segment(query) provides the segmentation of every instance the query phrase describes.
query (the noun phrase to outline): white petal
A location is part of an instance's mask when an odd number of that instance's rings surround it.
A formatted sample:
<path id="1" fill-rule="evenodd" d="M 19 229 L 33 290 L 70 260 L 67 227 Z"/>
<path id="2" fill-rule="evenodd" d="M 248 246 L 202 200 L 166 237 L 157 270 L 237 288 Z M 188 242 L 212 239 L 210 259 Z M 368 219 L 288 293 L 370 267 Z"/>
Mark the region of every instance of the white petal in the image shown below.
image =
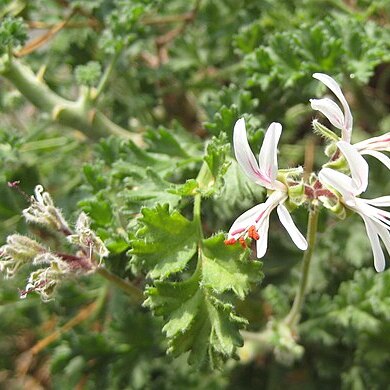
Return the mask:
<path id="1" fill-rule="evenodd" d="M 332 125 L 339 129 L 343 129 L 344 123 L 344 115 L 340 108 L 335 102 L 328 98 L 322 99 L 310 99 L 311 107 L 315 110 L 319 111 L 330 121 Z"/>
<path id="2" fill-rule="evenodd" d="M 381 207 L 390 207 L 390 196 L 384 196 L 380 197 L 372 199 L 365 199 L 366 203 L 367 203 L 374 206 Z"/>
<path id="3" fill-rule="evenodd" d="M 385 246 L 388 253 L 389 255 L 390 253 L 390 232 L 386 229 L 383 227 L 379 225 L 376 225 L 376 228 L 379 235 Z"/>
<path id="4" fill-rule="evenodd" d="M 374 222 L 363 216 L 362 217 L 365 223 L 367 234 L 370 241 L 374 257 L 374 266 L 377 272 L 383 271 L 385 267 L 385 259 L 380 243 L 378 233 L 375 226 Z"/>
<path id="5" fill-rule="evenodd" d="M 372 150 L 365 150 L 360 153 L 363 155 L 371 155 L 371 156 L 376 158 L 377 159 L 381 162 L 390 170 L 390 158 L 384 154 L 380 152 Z"/>
<path id="6" fill-rule="evenodd" d="M 257 183 L 264 186 L 269 185 L 270 181 L 260 170 L 257 161 L 250 148 L 247 138 L 245 124 L 245 120 L 241 117 L 236 123 L 234 127 L 233 138 L 234 148 L 235 154 L 237 161 L 248 177 Z"/>
<path id="7" fill-rule="evenodd" d="M 260 152 L 259 157 L 259 162 L 260 170 L 269 178 L 271 182 L 275 181 L 277 174 L 278 169 L 277 156 L 277 146 L 281 135 L 282 129 L 282 125 L 273 121 L 266 132 Z"/>
<path id="8" fill-rule="evenodd" d="M 385 229 L 390 229 L 390 212 L 380 209 L 370 205 L 370 200 L 359 198 L 355 198 L 355 207 L 351 207 L 360 214 L 368 217 L 372 220 L 377 224 L 382 225 Z"/>
<path id="9" fill-rule="evenodd" d="M 356 188 L 355 196 L 365 191 L 368 185 L 368 178 L 369 168 L 367 163 L 364 159 L 354 147 L 350 144 L 344 141 L 340 141 L 336 144 L 345 157 L 348 162 L 351 172 L 353 182 Z"/>
<path id="10" fill-rule="evenodd" d="M 332 187 L 342 195 L 346 201 L 353 201 L 355 197 L 354 195 L 355 187 L 351 178 L 348 176 L 342 173 L 329 168 L 323 168 L 318 175 L 319 179 L 324 185 L 328 187 Z"/>
<path id="11" fill-rule="evenodd" d="M 259 240 L 256 241 L 256 250 L 257 258 L 262 258 L 265 254 L 267 250 L 268 242 L 269 219 L 269 218 L 269 217 L 265 218 L 258 231 L 259 236 Z"/>
<path id="12" fill-rule="evenodd" d="M 352 129 L 353 121 L 352 115 L 348 104 L 342 92 L 340 87 L 336 81 L 331 77 L 325 74 L 321 73 L 316 73 L 312 76 L 324 84 L 334 93 L 341 103 L 343 107 L 344 111 L 344 122 L 345 128 L 342 135 L 342 139 L 347 142 L 350 142 Z"/>
<path id="13" fill-rule="evenodd" d="M 280 221 L 285 228 L 289 234 L 291 238 L 297 247 L 302 250 L 306 250 L 308 246 L 307 242 L 303 235 L 300 232 L 294 223 L 291 216 L 286 207 L 282 204 L 280 204 L 277 209 L 277 211 Z"/>
<path id="14" fill-rule="evenodd" d="M 248 228 L 253 225 L 256 225 L 256 222 L 262 214 L 262 213 L 266 211 L 267 207 L 266 203 L 262 203 L 253 207 L 245 212 L 236 219 L 232 225 L 229 231 L 228 236 L 230 238 L 234 238 L 234 236 L 239 236 Z"/>

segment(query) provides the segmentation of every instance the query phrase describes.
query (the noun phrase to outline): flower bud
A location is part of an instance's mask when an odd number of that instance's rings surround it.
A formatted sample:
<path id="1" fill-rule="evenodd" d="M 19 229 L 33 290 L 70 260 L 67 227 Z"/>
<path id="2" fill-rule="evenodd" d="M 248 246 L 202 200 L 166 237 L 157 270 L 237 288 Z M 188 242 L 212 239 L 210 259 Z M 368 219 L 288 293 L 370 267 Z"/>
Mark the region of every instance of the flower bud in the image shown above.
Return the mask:
<path id="1" fill-rule="evenodd" d="M 51 259 L 50 266 L 46 268 L 39 269 L 31 273 L 28 280 L 25 290 L 21 291 L 20 296 L 21 300 L 22 299 L 26 298 L 29 293 L 33 292 L 37 292 L 41 297 L 42 301 L 46 302 L 52 299 L 55 289 L 62 280 L 68 276 L 69 270 L 69 266 L 63 261 L 51 254 Z"/>
<path id="2" fill-rule="evenodd" d="M 6 270 L 6 277 L 12 277 L 19 268 L 26 264 L 32 263 L 36 257 L 47 251 L 47 249 L 37 242 L 25 236 L 15 234 L 7 237 L 7 244 L 0 248 L 1 256 L 5 258 L 0 261 L 0 271 Z"/>
<path id="3" fill-rule="evenodd" d="M 67 237 L 68 241 L 83 248 L 86 252 L 90 254 L 90 258 L 94 254 L 98 255 L 99 259 L 101 259 L 108 256 L 109 252 L 105 246 L 103 242 L 90 228 L 90 220 L 86 214 L 83 211 L 79 216 L 75 228 L 76 233 L 71 235 Z"/>
<path id="4" fill-rule="evenodd" d="M 23 214 L 28 222 L 32 222 L 49 227 L 56 230 L 60 231 L 66 234 L 70 234 L 70 230 L 60 210 L 55 207 L 51 197 L 48 192 L 44 192 L 44 188 L 40 185 L 35 186 L 35 198 L 33 195 L 31 198 L 31 205 L 27 209 L 23 210 Z"/>

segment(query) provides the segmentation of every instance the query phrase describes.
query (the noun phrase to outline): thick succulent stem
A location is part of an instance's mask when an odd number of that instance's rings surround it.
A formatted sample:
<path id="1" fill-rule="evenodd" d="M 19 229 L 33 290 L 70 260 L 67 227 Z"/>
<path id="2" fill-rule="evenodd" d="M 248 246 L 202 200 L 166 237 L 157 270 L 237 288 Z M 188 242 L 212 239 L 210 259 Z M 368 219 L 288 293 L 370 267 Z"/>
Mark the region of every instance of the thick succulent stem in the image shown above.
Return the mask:
<path id="1" fill-rule="evenodd" d="M 70 101 L 60 96 L 53 91 L 39 78 L 35 75 L 29 67 L 23 64 L 18 60 L 14 58 L 4 63 L 0 73 L 6 78 L 34 105 L 43 112 L 50 114 L 52 119 L 63 125 L 79 130 L 84 133 L 90 138 L 96 139 L 103 136 L 114 135 L 127 139 L 131 139 L 138 145 L 142 142 L 139 135 L 130 132 L 114 123 L 100 111 L 96 108 L 90 107 L 86 100 L 81 98 L 77 101 Z"/>

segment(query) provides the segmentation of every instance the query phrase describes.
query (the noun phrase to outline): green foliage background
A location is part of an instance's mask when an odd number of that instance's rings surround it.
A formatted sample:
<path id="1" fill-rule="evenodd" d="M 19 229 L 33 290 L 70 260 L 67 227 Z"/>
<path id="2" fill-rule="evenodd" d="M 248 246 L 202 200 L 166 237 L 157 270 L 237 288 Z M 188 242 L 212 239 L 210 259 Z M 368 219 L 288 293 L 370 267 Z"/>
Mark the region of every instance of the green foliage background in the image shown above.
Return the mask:
<path id="1" fill-rule="evenodd" d="M 6 388 L 164 389 L 297 388 L 386 389 L 390 379 L 390 273 L 374 273 L 371 252 L 362 221 L 354 215 L 341 222 L 323 212 L 308 294 L 299 329 L 299 344 L 305 348 L 302 358 L 292 359 L 270 353 L 251 353 L 251 340 L 244 345 L 238 329 L 260 330 L 271 319 L 277 321 L 287 314 L 298 283 L 300 254 L 271 218 L 270 244 L 263 264 L 254 259 L 251 250 L 223 246 L 223 233 L 239 214 L 264 199 L 265 191 L 249 182 L 231 156 L 232 126 L 240 116 L 246 117 L 251 143 L 257 154 L 265 129 L 272 120 L 284 124 L 279 159 L 281 168 L 303 164 L 309 144 L 315 147 L 313 169 L 318 169 L 324 161 L 321 140 L 313 138 L 310 121 L 316 116 L 307 100 L 325 93 L 311 73 L 324 72 L 339 80 L 354 112 L 354 142 L 389 131 L 390 73 L 390 6 L 388 0 L 358 1 L 326 0 L 203 0 L 198 2 L 125 0 L 4 0 L 0 6 L 0 105 L 0 235 L 2 242 L 13 232 L 34 232 L 20 217 L 26 201 L 6 186 L 7 181 L 20 180 L 22 189 L 30 194 L 38 182 L 45 187 L 72 222 L 82 209 L 92 218 L 93 227 L 111 252 L 105 266 L 118 276 L 129 279 L 146 291 L 146 302 L 141 306 L 97 275 L 64 282 L 51 303 L 43 304 L 36 295 L 19 301 L 18 293 L 28 274 L 22 272 L 16 279 L 0 281 L 0 384 Z M 18 61 L 40 74 L 53 92 L 71 101 L 89 95 L 89 113 L 101 113 L 133 136 L 128 141 L 112 133 L 113 125 L 99 127 L 64 126 L 64 114 L 53 115 L 43 103 L 32 101 L 3 69 L 3 60 L 10 50 L 19 55 Z M 371 160 L 369 197 L 390 194 L 388 171 Z M 34 354 L 31 347 L 85 312 L 85 317 Z M 195 194 L 201 194 L 203 232 L 198 231 L 192 210 Z M 293 217 L 304 232 L 307 217 L 304 209 L 298 209 Z M 44 36 L 43 44 L 23 54 L 36 36 Z M 206 176 L 198 173 L 204 161 L 208 168 Z M 48 30 L 66 21 L 53 36 Z M 230 359 L 239 354 L 241 361 Z"/>

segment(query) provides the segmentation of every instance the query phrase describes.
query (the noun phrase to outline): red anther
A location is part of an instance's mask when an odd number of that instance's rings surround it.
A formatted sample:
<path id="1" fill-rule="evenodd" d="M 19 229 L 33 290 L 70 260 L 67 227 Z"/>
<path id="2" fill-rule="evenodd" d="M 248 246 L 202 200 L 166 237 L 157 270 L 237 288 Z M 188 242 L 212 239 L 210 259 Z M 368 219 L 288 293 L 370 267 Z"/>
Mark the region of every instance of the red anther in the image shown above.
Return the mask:
<path id="1" fill-rule="evenodd" d="M 231 238 L 224 241 L 225 246 L 226 245 L 232 245 L 236 243 L 238 241 L 234 238 Z"/>
<path id="2" fill-rule="evenodd" d="M 253 225 L 249 227 L 248 232 L 248 237 L 249 237 L 257 241 L 260 237 L 257 231 L 255 226 Z"/>
<path id="3" fill-rule="evenodd" d="M 242 248 L 246 249 L 247 247 L 246 241 L 245 241 L 244 237 L 240 237 L 238 241 L 242 247 Z"/>

